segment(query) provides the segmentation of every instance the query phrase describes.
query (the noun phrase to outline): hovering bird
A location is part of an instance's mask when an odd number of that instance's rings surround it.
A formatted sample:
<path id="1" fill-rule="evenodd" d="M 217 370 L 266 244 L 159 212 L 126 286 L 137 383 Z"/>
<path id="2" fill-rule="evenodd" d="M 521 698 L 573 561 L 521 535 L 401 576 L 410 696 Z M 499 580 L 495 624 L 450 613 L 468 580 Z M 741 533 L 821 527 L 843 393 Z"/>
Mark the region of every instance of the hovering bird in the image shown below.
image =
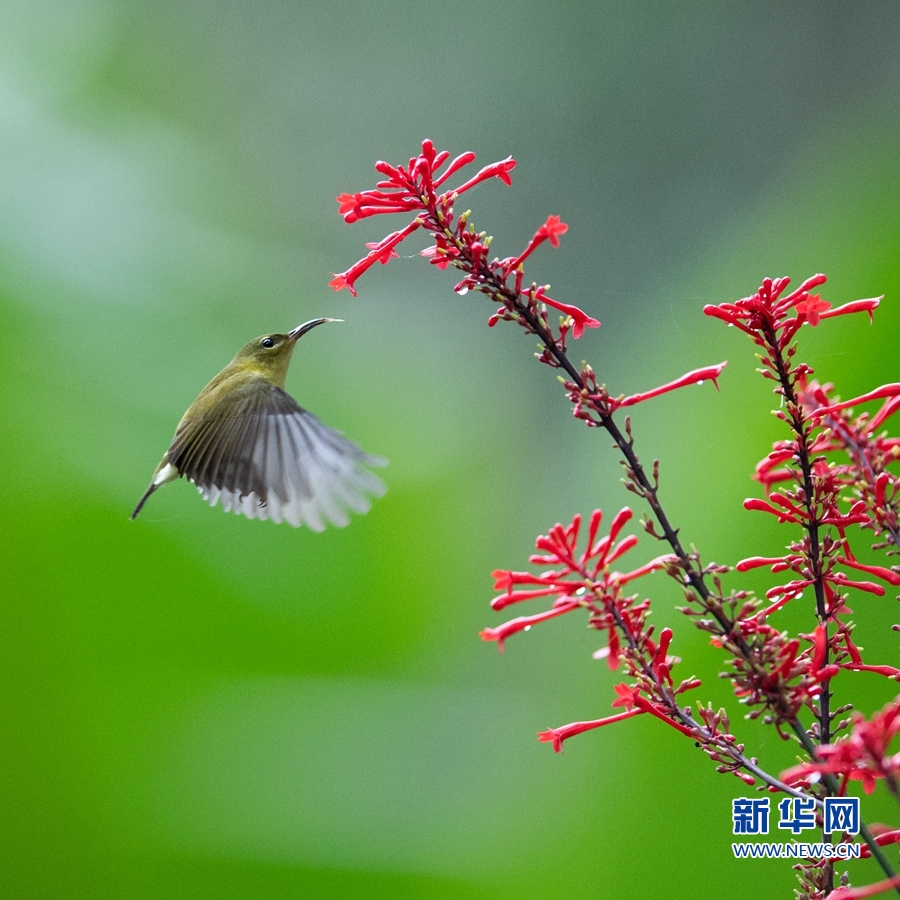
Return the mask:
<path id="1" fill-rule="evenodd" d="M 386 459 L 363 452 L 357 445 L 298 405 L 285 391 L 286 374 L 297 340 L 318 325 L 342 320 L 317 317 L 284 334 L 266 334 L 247 343 L 218 375 L 204 388 L 182 417 L 168 450 L 164 454 L 130 519 L 135 519 L 152 493 L 162 486 L 183 476 L 196 485 L 204 498 L 213 506 L 221 500 L 223 509 L 252 518 L 267 519 L 322 531 L 328 523 L 344 527 L 349 521 L 348 509 L 365 514 L 372 505 L 368 495 L 382 496 L 386 489 L 382 481 L 364 466 L 385 466 Z"/>

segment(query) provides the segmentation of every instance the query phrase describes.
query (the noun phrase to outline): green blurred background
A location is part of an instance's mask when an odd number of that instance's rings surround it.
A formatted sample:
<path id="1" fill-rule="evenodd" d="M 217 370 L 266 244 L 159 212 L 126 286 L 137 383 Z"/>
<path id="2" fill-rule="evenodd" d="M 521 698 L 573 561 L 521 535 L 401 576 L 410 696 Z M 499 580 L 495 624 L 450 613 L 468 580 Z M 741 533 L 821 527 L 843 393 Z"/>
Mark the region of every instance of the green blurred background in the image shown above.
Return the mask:
<path id="1" fill-rule="evenodd" d="M 741 510 L 753 465 L 781 434 L 747 340 L 701 315 L 702 305 L 750 294 L 764 276 L 829 274 L 824 296 L 836 303 L 886 293 L 874 327 L 863 318 L 837 320 L 807 336 L 803 354 L 846 397 L 897 377 L 900 64 L 897 3 L 403 3 L 171 0 L 5 0 L 0 15 L 0 292 L 2 607 L 0 665 L 1 894 L 13 898 L 441 898 L 793 896 L 790 864 L 731 859 L 730 800 L 746 792 L 677 734 L 640 718 L 572 740 L 562 756 L 534 739 L 538 729 L 608 714 L 616 676 L 589 656 L 601 641 L 573 616 L 514 638 L 502 656 L 476 633 L 504 619 L 489 610 L 493 567 L 522 568 L 537 532 L 600 505 L 610 513 L 629 502 L 609 439 L 576 423 L 551 372 L 533 363 L 533 343 L 507 324 L 487 330 L 488 303 L 451 293 L 454 278 L 409 255 L 363 277 L 356 300 L 325 285 L 400 221 L 342 224 L 333 197 L 374 184 L 374 160 L 406 161 L 426 136 L 453 153 L 474 149 L 482 164 L 512 154 L 519 160 L 512 189 L 492 182 L 464 198 L 500 256 L 515 254 L 551 212 L 571 225 L 560 248 L 537 253 L 528 273 L 604 322 L 576 346 L 616 393 L 646 389 L 703 364 L 731 360 L 720 384 L 669 395 L 633 413 L 641 455 L 662 458 L 662 494 L 686 541 L 720 562 L 775 552 L 792 534 Z M 387 496 L 348 528 L 319 534 L 222 514 L 181 482 L 154 496 L 137 523 L 127 520 L 187 403 L 247 339 L 324 314 L 347 322 L 305 339 L 287 383 L 302 404 L 390 462 Z M 655 578 L 655 622 L 676 628 L 675 650 L 705 683 L 692 700 L 727 701 L 717 655 L 677 612 L 678 590 Z M 894 598 L 852 598 L 870 661 L 897 663 Z M 746 722 L 732 705 L 735 729 L 772 770 L 791 764 L 793 748 Z M 892 694 L 877 678 L 842 676 L 840 688 L 870 711 Z M 869 820 L 898 818 L 877 796 L 863 807 Z M 810 631 L 810 610 L 797 607 L 780 621 Z M 645 541 L 632 558 L 647 559 L 659 549 Z"/>

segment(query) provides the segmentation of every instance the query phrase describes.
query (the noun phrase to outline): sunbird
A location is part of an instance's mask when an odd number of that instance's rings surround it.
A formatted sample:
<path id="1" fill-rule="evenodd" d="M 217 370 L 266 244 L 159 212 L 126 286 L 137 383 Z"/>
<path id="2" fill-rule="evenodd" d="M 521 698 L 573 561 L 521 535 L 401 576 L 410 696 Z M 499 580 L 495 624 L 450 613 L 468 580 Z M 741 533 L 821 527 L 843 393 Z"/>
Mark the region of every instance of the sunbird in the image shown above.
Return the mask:
<path id="1" fill-rule="evenodd" d="M 328 522 L 341 527 L 349 523 L 348 509 L 364 514 L 372 506 L 368 495 L 382 496 L 386 489 L 382 481 L 364 466 L 386 466 L 387 460 L 367 453 L 302 407 L 284 390 L 287 372 L 297 339 L 319 325 L 343 320 L 319 318 L 303 323 L 286 334 L 266 334 L 247 343 L 220 373 L 211 380 L 181 418 L 171 443 L 154 472 L 150 483 L 130 518 L 135 519 L 152 493 L 162 486 L 183 476 L 194 483 L 212 507 L 220 500 L 224 509 L 252 518 L 267 519 L 322 531 Z"/>

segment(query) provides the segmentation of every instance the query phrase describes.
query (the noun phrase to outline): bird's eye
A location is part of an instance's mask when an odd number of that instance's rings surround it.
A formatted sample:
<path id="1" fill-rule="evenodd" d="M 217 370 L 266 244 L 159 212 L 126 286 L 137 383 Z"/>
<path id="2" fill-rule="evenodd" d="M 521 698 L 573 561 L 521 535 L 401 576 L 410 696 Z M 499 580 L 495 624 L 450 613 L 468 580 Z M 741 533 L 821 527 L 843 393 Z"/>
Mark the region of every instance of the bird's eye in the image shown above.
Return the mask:
<path id="1" fill-rule="evenodd" d="M 262 348 L 269 349 L 273 348 L 275 346 L 275 342 L 272 337 L 267 337 L 261 340 L 260 345 Z"/>

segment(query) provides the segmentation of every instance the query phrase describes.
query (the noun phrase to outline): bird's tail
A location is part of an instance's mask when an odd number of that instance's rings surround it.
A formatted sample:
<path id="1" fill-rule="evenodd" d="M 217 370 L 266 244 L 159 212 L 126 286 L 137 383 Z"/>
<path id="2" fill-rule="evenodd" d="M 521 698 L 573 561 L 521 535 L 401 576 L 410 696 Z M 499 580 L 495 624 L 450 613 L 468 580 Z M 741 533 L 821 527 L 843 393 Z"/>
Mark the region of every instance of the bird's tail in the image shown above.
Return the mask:
<path id="1" fill-rule="evenodd" d="M 142 509 L 150 495 L 157 490 L 160 485 L 153 482 L 151 483 L 139 501 L 130 517 L 131 520 L 135 520 Z"/>

